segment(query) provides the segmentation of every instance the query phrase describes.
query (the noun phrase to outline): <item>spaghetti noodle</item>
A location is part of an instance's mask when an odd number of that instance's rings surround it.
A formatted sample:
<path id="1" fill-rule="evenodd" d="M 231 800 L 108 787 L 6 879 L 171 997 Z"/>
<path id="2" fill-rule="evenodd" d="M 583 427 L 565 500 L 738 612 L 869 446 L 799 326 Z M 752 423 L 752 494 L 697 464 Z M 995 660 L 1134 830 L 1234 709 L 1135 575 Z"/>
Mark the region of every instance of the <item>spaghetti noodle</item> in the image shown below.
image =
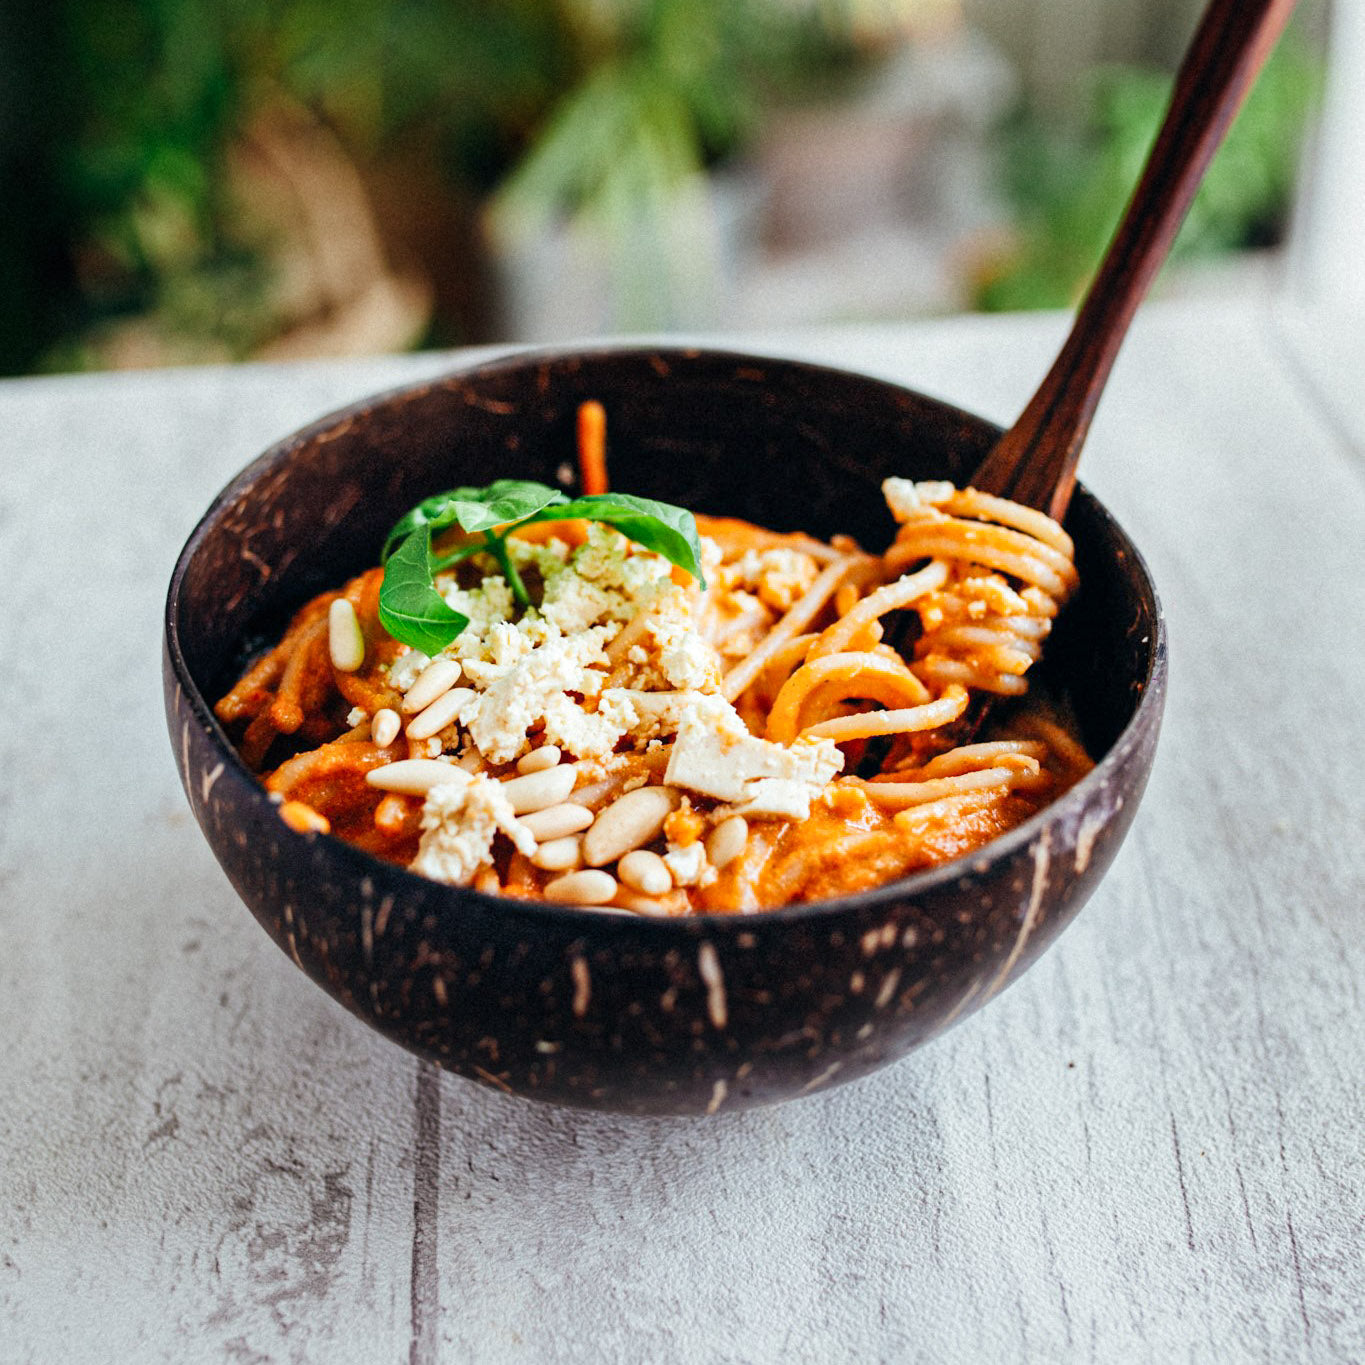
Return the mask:
<path id="1" fill-rule="evenodd" d="M 435 580 L 437 591 L 469 624 L 433 658 L 393 638 L 379 621 L 379 567 L 309 602 L 215 708 L 294 829 L 326 831 L 425 875 L 485 891 L 647 914 L 748 911 L 862 890 L 969 852 L 1030 816 L 1077 780 L 1091 764 L 1056 704 L 1027 699 L 1027 676 L 1076 581 L 1071 538 L 1045 514 L 966 488 L 889 478 L 883 490 L 900 530 L 885 554 L 869 554 L 848 539 L 777 533 L 736 519 L 697 517 L 706 585 L 607 527 L 585 521 L 545 521 L 511 532 L 496 558 L 467 545 Z M 602 410 L 586 404 L 579 421 L 580 465 L 594 492 L 607 488 Z M 990 733 L 979 735 L 983 700 L 998 699 Z M 533 606 L 518 606 L 507 577 L 530 588 Z"/>

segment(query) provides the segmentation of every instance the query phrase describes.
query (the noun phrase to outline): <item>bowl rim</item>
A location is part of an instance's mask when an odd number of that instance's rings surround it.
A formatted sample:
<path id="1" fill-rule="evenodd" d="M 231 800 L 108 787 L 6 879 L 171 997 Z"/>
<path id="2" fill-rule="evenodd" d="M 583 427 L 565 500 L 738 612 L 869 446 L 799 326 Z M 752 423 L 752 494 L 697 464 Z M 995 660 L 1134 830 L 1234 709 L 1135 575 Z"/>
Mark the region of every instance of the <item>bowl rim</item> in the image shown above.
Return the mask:
<path id="1" fill-rule="evenodd" d="M 973 851 L 922 871 L 851 894 L 751 911 L 704 911 L 682 916 L 645 916 L 486 893 L 425 878 L 405 867 L 379 858 L 331 834 L 300 833 L 279 821 L 284 836 L 305 846 L 320 839 L 361 877 L 381 872 L 427 897 L 473 902 L 501 914 L 584 927 L 615 920 L 645 934 L 752 932 L 755 924 L 789 924 L 834 917 L 920 896 L 945 884 L 984 874 L 977 866 L 983 858 L 993 864 L 1033 841 L 1042 830 L 1087 807 L 1091 794 L 1108 785 L 1150 723 L 1159 722 L 1167 682 L 1167 631 L 1164 610 L 1146 559 L 1106 506 L 1078 479 L 1075 489 L 1088 499 L 1103 525 L 1122 540 L 1133 570 L 1152 603 L 1155 626 L 1139 696 L 1131 717 L 1090 772 L 1028 819 Z M 596 345 L 510 348 L 462 367 L 458 364 L 433 376 L 381 390 L 326 413 L 273 443 L 245 466 L 218 493 L 189 533 L 172 570 L 163 613 L 164 653 L 193 716 L 237 779 L 273 809 L 274 805 L 258 776 L 245 765 L 192 675 L 180 646 L 178 614 L 188 567 L 224 507 L 318 434 L 399 399 L 418 397 L 454 380 L 500 370 L 580 359 L 655 357 L 791 366 L 830 377 L 872 383 L 928 403 L 943 412 L 999 434 L 998 424 L 901 383 L 855 370 L 795 358 L 683 343 L 648 345 L 636 339 Z"/>

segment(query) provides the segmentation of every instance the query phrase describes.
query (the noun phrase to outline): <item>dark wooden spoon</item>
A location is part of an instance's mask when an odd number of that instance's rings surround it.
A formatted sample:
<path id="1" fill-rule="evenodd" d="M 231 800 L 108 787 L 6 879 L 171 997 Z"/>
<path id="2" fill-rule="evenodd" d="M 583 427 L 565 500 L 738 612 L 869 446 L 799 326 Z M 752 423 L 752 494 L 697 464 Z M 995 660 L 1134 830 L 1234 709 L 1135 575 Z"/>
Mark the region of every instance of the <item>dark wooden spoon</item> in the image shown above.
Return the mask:
<path id="1" fill-rule="evenodd" d="M 1167 255 L 1205 171 L 1294 7 L 1294 0 L 1211 0 L 1178 72 L 1169 108 L 1136 190 L 1056 361 L 1023 413 L 976 471 L 972 486 L 1038 508 L 1061 521 L 1070 502 L 1079 455 L 1106 380 L 1135 311 Z"/>

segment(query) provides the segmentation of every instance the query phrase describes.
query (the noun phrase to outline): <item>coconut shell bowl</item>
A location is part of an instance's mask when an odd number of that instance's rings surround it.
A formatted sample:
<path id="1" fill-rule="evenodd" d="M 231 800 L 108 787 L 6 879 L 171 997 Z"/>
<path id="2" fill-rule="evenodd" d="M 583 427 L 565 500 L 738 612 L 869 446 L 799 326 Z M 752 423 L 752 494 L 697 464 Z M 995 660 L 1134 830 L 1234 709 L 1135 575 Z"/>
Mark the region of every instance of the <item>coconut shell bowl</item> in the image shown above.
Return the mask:
<path id="1" fill-rule="evenodd" d="M 995 996 L 1043 952 L 1094 891 L 1131 824 L 1153 760 L 1165 692 L 1164 626 L 1149 573 L 1129 538 L 1095 498 L 1078 486 L 1067 517 L 1083 587 L 1062 614 L 1040 667 L 1069 695 L 1096 768 L 1060 799 L 972 856 L 858 895 L 744 915 L 650 918 L 514 900 L 431 882 L 321 833 L 294 833 L 237 754 L 210 710 L 254 649 L 276 634 L 302 601 L 375 563 L 387 529 L 415 502 L 437 490 L 507 476 L 554 482 L 572 456 L 577 405 L 597 398 L 608 410 L 612 486 L 694 509 L 826 537 L 842 531 L 879 550 L 895 531 L 878 489 L 886 475 L 966 481 L 1001 436 L 991 423 L 890 383 L 799 363 L 696 350 L 614 349 L 512 357 L 360 402 L 274 445 L 223 491 L 190 537 L 173 572 L 165 614 L 164 689 L 171 743 L 193 813 L 234 888 L 266 931 L 308 977 L 386 1038 L 458 1075 L 531 1099 L 636 1114 L 708 1113 L 792 1098 L 854 1079 L 904 1055 Z"/>

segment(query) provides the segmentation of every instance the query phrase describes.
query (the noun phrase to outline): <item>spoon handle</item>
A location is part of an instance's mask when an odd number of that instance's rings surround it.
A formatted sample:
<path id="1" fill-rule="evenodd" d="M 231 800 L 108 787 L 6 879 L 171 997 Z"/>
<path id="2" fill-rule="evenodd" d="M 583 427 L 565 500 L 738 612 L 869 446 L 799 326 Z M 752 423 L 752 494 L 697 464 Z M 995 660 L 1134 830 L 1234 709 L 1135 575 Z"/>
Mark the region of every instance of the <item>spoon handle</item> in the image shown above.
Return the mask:
<path id="1" fill-rule="evenodd" d="M 1211 0 L 1178 72 L 1169 107 L 1137 188 L 1055 362 L 1023 413 L 973 475 L 973 486 L 1040 509 L 1061 520 L 1070 501 L 1081 448 L 1117 352 L 1142 297 L 1165 259 L 1207 167 L 1293 9 L 1294 0 Z"/>

